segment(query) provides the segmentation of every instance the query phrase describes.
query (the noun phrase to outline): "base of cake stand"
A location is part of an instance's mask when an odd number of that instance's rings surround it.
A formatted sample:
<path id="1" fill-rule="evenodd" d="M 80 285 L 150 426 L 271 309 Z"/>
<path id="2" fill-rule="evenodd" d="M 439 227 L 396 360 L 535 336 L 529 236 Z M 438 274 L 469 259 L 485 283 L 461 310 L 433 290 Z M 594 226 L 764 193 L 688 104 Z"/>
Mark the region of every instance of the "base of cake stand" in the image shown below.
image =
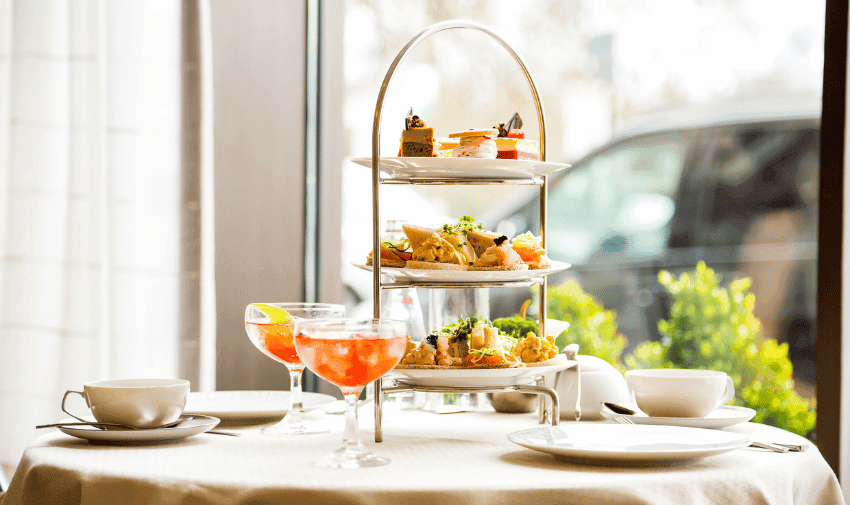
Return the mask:
<path id="1" fill-rule="evenodd" d="M 425 386 L 411 383 L 401 379 L 385 379 L 393 382 L 391 386 L 381 388 L 382 393 L 388 394 L 408 392 L 445 393 L 454 393 L 458 394 L 471 393 L 521 392 L 542 395 L 538 415 L 538 421 L 542 424 L 550 423 L 554 426 L 559 425 L 559 400 L 557 392 L 553 389 L 543 385 L 533 384 L 519 384 L 499 387 L 485 386 Z M 383 437 L 380 427 L 382 416 L 382 399 L 376 395 L 375 401 L 376 419 L 375 442 L 381 442 Z M 576 421 L 580 416 L 580 411 L 576 411 Z M 550 402 L 544 401 L 547 396 Z"/>

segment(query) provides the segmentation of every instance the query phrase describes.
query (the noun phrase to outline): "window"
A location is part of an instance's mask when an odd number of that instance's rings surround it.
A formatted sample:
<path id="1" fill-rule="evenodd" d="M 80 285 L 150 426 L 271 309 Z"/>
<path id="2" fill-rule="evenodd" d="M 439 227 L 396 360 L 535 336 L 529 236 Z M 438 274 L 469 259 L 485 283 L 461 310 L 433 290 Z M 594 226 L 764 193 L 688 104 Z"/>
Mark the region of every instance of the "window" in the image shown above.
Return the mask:
<path id="1" fill-rule="evenodd" d="M 551 177 L 547 246 L 553 258 L 574 264 L 563 276 L 550 278 L 550 286 L 572 278 L 617 316 L 618 329 L 630 340 L 626 354 L 643 342 L 661 341 L 657 322 L 668 316 L 672 297 L 657 280 L 659 272 L 686 273 L 702 261 L 723 277 L 724 286 L 737 277 L 750 277 L 764 336 L 788 344 L 800 398 L 813 398 L 814 331 L 817 248 L 817 147 L 822 83 L 824 2 L 808 3 L 805 9 L 762 16 L 769 6 L 758 0 L 721 4 L 694 1 L 678 2 L 674 10 L 651 3 L 632 3 L 624 9 L 607 2 L 542 0 L 516 3 L 394 2 L 376 0 L 346 1 L 345 122 L 350 158 L 371 154 L 371 121 L 378 89 L 391 60 L 411 37 L 434 22 L 450 19 L 471 19 L 495 29 L 521 54 L 534 75 L 546 110 L 548 160 L 575 163 L 572 174 Z M 536 138 L 536 123 L 529 93 L 515 77 L 516 67 L 485 41 L 454 30 L 437 34 L 411 54 L 399 68 L 383 112 L 381 155 L 395 155 L 402 118 L 410 106 L 442 136 L 461 129 L 493 125 L 520 111 L 528 137 Z M 528 190 L 408 188 L 381 206 L 387 219 L 407 219 L 427 226 L 469 214 L 507 235 L 537 228 L 535 194 Z M 347 233 L 366 239 L 343 250 L 343 280 L 361 307 L 372 307 L 369 275 L 344 265 L 369 253 L 370 213 L 363 200 L 368 194 L 368 171 L 346 164 L 343 202 Z M 530 293 L 491 289 L 490 317 L 511 314 Z"/>

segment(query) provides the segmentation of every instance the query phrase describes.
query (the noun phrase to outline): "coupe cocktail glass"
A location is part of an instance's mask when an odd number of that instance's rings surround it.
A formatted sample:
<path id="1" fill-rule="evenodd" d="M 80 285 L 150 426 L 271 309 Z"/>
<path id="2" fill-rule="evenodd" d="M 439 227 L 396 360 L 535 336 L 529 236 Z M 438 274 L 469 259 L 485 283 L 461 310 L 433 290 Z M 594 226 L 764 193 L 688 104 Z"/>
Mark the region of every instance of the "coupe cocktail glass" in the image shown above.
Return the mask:
<path id="1" fill-rule="evenodd" d="M 295 321 L 314 319 L 342 319 L 345 315 L 345 306 L 336 304 L 310 303 L 255 303 L 247 306 L 245 316 L 246 331 L 252 343 L 263 353 L 286 366 L 290 375 L 290 394 L 291 404 L 287 414 L 281 422 L 264 428 L 260 431 L 267 435 L 296 435 L 326 433 L 329 429 L 307 422 L 303 418 L 301 378 L 304 366 L 296 350 L 293 338 Z"/>
<path id="2" fill-rule="evenodd" d="M 405 322 L 384 319 L 346 320 L 302 320 L 296 321 L 295 340 L 297 351 L 305 365 L 314 373 L 339 387 L 344 396 L 346 404 L 346 424 L 342 445 L 334 452 L 315 462 L 316 466 L 338 468 L 356 468 L 386 465 L 390 461 L 368 451 L 359 439 L 357 412 L 357 400 L 364 386 L 393 369 L 403 356 L 406 350 L 407 339 Z"/>

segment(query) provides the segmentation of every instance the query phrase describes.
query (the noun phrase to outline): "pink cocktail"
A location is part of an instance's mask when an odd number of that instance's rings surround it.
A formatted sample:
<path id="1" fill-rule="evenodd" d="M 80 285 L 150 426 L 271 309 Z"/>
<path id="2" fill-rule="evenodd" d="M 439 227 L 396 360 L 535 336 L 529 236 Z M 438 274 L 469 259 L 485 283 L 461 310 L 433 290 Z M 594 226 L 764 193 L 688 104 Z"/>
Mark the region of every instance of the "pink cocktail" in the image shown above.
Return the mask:
<path id="1" fill-rule="evenodd" d="M 246 333 L 251 341 L 258 349 L 271 358 L 285 365 L 290 372 L 290 404 L 287 415 L 281 422 L 261 429 L 262 433 L 268 435 L 300 435 L 322 433 L 330 431 L 323 426 L 305 421 L 302 416 L 302 393 L 301 380 L 304 367 L 295 347 L 293 333 L 296 321 L 304 319 L 328 319 L 345 317 L 345 309 L 344 305 L 317 303 L 252 303 L 246 307 L 245 322 Z"/>
<path id="2" fill-rule="evenodd" d="M 330 320 L 296 321 L 295 334 L 295 345 L 302 362 L 315 374 L 338 386 L 344 395 L 347 409 L 345 434 L 342 445 L 333 453 L 317 461 L 316 466 L 343 468 L 354 468 L 385 465 L 390 460 L 375 455 L 367 450 L 360 441 L 357 426 L 357 399 L 365 386 L 394 368 L 404 355 L 407 343 L 405 323 L 400 321 L 372 319 L 368 320 L 347 320 Z"/>

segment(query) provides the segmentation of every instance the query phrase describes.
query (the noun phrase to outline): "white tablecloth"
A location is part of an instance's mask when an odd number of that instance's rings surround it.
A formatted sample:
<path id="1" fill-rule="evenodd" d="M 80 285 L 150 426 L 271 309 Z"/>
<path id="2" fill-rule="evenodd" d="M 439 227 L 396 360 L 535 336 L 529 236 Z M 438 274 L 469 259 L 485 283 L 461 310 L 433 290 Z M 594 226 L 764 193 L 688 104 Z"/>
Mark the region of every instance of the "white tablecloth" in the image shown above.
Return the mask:
<path id="1" fill-rule="evenodd" d="M 283 438 L 264 437 L 257 428 L 241 429 L 241 438 L 204 434 L 183 441 L 153 446 L 96 446 L 55 431 L 39 438 L 26 450 L 2 505 L 84 504 L 88 505 L 143 504 L 378 504 L 544 504 L 555 503 L 596 504 L 844 504 L 836 477 L 814 445 L 802 453 L 777 453 L 747 448 L 682 464 L 656 467 L 607 467 L 567 463 L 508 442 L 506 434 L 537 425 L 534 414 L 499 414 L 492 412 L 442 414 L 414 411 L 385 411 L 383 444 L 373 442 L 371 408 L 362 408 L 361 415 L 362 437 L 374 452 L 393 459 L 389 466 L 355 470 L 323 469 L 309 463 L 339 446 L 344 417 L 313 413 L 310 417 L 333 427 L 330 434 Z M 759 440 L 803 442 L 802 438 L 764 425 L 746 424 L 731 428 Z"/>

